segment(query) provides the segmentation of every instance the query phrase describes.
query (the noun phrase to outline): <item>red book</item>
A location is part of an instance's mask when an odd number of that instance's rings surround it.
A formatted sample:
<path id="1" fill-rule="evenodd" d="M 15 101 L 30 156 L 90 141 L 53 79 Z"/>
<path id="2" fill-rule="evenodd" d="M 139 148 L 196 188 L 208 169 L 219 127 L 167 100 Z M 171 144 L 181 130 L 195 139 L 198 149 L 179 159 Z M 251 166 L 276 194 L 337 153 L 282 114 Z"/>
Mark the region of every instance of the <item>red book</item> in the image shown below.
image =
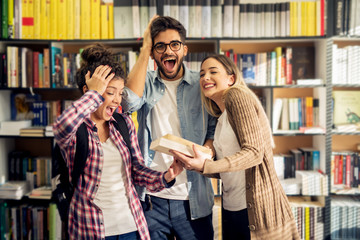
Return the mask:
<path id="1" fill-rule="evenodd" d="M 345 185 L 347 188 L 351 188 L 351 177 L 350 179 L 351 175 L 351 155 L 349 154 L 343 156 L 346 157 L 346 170 L 345 181 Z"/>
<path id="2" fill-rule="evenodd" d="M 35 51 L 33 53 L 33 87 L 35 88 L 39 88 L 39 52 Z"/>

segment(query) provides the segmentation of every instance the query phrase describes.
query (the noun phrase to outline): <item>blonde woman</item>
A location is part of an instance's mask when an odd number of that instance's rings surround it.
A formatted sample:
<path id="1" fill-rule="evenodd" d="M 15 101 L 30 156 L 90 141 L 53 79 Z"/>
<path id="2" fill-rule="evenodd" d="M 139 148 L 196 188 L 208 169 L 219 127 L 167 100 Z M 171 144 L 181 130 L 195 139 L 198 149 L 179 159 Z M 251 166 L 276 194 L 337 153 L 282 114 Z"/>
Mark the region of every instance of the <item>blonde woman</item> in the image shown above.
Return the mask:
<path id="1" fill-rule="evenodd" d="M 200 78 L 200 83 L 202 99 L 206 109 L 211 115 L 218 117 L 218 121 L 215 132 L 214 143 L 217 160 L 205 159 L 199 151 L 194 147 L 196 154 L 194 158 L 189 157 L 173 150 L 176 158 L 183 162 L 186 169 L 200 172 L 204 174 L 214 174 L 219 173 L 223 183 L 223 239 L 279 239 L 283 240 L 294 239 L 300 239 L 288 200 L 277 177 L 273 164 L 273 141 L 271 131 L 267 117 L 256 95 L 246 86 L 236 66 L 230 59 L 223 55 L 213 55 L 204 59 L 201 65 Z"/>

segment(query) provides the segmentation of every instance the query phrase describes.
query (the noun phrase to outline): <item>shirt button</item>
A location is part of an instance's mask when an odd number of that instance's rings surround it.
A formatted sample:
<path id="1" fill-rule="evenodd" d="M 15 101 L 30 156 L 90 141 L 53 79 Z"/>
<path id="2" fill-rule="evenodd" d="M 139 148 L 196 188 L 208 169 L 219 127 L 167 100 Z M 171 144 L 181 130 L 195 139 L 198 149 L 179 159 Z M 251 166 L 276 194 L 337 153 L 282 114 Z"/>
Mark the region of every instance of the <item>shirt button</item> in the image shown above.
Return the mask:
<path id="1" fill-rule="evenodd" d="M 256 228 L 255 225 L 250 225 L 249 227 L 250 231 L 255 231 Z"/>
<path id="2" fill-rule="evenodd" d="M 252 206 L 252 202 L 251 204 L 249 201 L 247 205 L 249 209 L 251 209 L 253 205 Z"/>
<path id="3" fill-rule="evenodd" d="M 101 169 L 99 169 L 99 172 L 101 172 Z"/>
<path id="4" fill-rule="evenodd" d="M 98 188 L 98 184 L 96 184 L 96 188 Z"/>
<path id="5" fill-rule="evenodd" d="M 250 183 L 247 183 L 246 185 L 246 189 L 249 190 L 251 187 Z"/>

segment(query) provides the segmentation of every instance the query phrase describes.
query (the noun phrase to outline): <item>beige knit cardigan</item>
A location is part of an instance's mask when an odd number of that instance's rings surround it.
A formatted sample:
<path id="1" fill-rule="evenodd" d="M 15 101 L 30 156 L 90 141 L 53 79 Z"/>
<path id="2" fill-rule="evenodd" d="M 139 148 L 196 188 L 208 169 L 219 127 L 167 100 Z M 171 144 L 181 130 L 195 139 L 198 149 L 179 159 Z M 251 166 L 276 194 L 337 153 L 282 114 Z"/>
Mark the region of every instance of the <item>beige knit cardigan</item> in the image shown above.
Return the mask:
<path id="1" fill-rule="evenodd" d="M 246 170 L 246 197 L 251 239 L 282 240 L 300 239 L 291 209 L 287 198 L 279 181 L 274 168 L 271 131 L 267 117 L 260 103 L 250 89 L 242 86 L 230 89 L 226 94 L 225 99 L 225 105 L 229 120 L 238 140 L 241 150 L 235 154 L 215 161 L 207 160 L 205 162 L 203 174 L 210 174 L 242 170 Z"/>

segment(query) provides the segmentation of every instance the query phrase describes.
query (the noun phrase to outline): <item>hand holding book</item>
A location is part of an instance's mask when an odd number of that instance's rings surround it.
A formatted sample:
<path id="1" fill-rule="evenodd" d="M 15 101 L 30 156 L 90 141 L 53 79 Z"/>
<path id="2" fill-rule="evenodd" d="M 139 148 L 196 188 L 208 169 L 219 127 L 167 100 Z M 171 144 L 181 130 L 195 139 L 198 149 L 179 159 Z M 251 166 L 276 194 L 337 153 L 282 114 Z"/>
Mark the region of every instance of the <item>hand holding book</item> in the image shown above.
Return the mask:
<path id="1" fill-rule="evenodd" d="M 200 172 L 202 172 L 204 168 L 205 160 L 208 159 L 208 155 L 198 150 L 196 145 L 194 143 L 193 148 L 194 156 L 192 157 L 190 157 L 186 155 L 175 150 L 170 150 L 170 151 L 174 156 L 175 160 L 181 161 L 184 166 L 184 168 L 188 170 L 192 170 Z"/>

